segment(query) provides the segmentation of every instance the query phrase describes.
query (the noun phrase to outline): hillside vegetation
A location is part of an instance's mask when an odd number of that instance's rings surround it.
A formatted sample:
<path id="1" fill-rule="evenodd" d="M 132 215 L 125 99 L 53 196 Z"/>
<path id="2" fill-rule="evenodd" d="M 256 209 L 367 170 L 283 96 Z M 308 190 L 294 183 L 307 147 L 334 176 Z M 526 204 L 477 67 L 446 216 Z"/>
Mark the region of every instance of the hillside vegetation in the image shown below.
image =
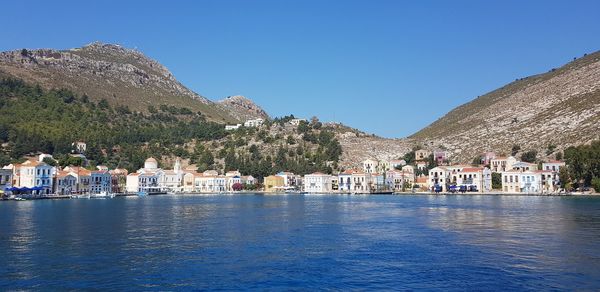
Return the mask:
<path id="1" fill-rule="evenodd" d="M 261 177 L 277 171 L 293 171 L 301 174 L 316 171 L 331 172 L 337 165 L 341 152 L 341 147 L 330 131 L 321 129 L 321 125 L 304 123 L 300 126 L 290 128 L 288 121 L 290 117 L 269 121 L 261 128 L 241 128 L 237 131 L 227 132 L 222 124 L 208 121 L 201 111 L 194 112 L 188 108 L 169 105 L 149 106 L 144 113 L 132 111 L 127 105 L 113 106 L 103 98 L 96 103 L 86 95 L 79 95 L 65 89 L 45 90 L 40 86 L 28 84 L 18 79 L 0 79 L 0 141 L 2 148 L 0 159 L 2 165 L 21 160 L 25 156 L 42 152 L 53 154 L 62 161 L 72 150 L 71 143 L 75 141 L 86 141 L 87 148 L 86 157 L 91 160 L 91 165 L 104 164 L 112 168 L 123 167 L 133 171 L 142 166 L 145 159 L 152 156 L 162 160 L 164 167 L 172 167 L 167 163 L 175 157 L 182 157 L 187 163 L 196 165 L 199 170 L 211 169 L 224 170 L 238 169 L 245 173 Z"/>

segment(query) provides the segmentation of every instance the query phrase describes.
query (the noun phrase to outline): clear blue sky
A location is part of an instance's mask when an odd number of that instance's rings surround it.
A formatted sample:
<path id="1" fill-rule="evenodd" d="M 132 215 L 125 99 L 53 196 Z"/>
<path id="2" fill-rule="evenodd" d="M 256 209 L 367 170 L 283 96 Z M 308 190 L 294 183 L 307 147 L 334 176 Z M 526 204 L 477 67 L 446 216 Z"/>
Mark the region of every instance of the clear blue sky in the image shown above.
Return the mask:
<path id="1" fill-rule="evenodd" d="M 326 121 L 334 120 L 387 137 L 407 136 L 424 127 L 455 107 L 518 78 L 546 71 L 583 55 L 600 49 L 600 1 L 362 1 L 304 0 L 252 1 L 248 0 L 192 1 L 32 1 L 4 1 L 0 7 L 0 50 L 27 48 L 73 48 L 98 40 L 136 48 L 167 66 L 183 84 L 215 101 L 229 95 L 241 94 L 253 99 L 273 116 L 291 114 L 308 118 L 315 115 Z"/>

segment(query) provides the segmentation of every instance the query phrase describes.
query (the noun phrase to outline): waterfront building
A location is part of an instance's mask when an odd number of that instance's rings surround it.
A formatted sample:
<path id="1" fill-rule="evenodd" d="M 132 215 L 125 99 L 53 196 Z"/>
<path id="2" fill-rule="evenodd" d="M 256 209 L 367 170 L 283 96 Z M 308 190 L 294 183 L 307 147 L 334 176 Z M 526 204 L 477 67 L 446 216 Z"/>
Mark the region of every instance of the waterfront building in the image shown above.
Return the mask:
<path id="1" fill-rule="evenodd" d="M 256 180 L 253 176 L 249 175 L 247 176 L 241 176 L 242 180 L 242 183 L 245 185 L 254 185 L 256 184 Z"/>
<path id="2" fill-rule="evenodd" d="M 4 167 L 1 169 L 8 170 L 12 173 L 11 179 L 12 179 L 11 185 L 15 187 L 21 186 L 20 185 L 20 170 L 21 164 L 10 164 Z"/>
<path id="3" fill-rule="evenodd" d="M 113 170 L 109 170 L 110 176 L 111 174 L 111 188 L 113 193 L 122 193 L 126 191 L 126 184 L 128 172 L 127 169 L 118 168 Z"/>
<path id="4" fill-rule="evenodd" d="M 75 192 L 79 194 L 85 194 L 90 193 L 91 171 L 82 167 L 76 166 L 67 166 L 62 170 L 68 172 L 77 178 L 77 182 Z"/>
<path id="5" fill-rule="evenodd" d="M 561 184 L 560 180 L 560 176 L 559 176 L 561 168 L 565 167 L 565 162 L 553 160 L 550 160 L 552 161 L 542 163 L 542 170 L 547 171 L 551 171 L 552 173 L 552 177 L 555 188 L 557 188 Z"/>
<path id="6" fill-rule="evenodd" d="M 164 171 L 162 169 L 158 168 L 158 164 L 157 160 L 151 157 L 146 160 L 144 164 L 144 168 L 139 169 L 136 173 L 134 173 L 127 175 L 126 188 L 128 192 L 158 192 L 162 191 L 160 184 L 162 176 L 164 175 Z"/>
<path id="7" fill-rule="evenodd" d="M 56 176 L 56 180 L 54 193 L 60 195 L 68 195 L 76 193 L 77 191 L 76 187 L 77 183 L 77 178 L 71 173 L 66 171 L 57 171 Z"/>
<path id="8" fill-rule="evenodd" d="M 289 188 L 296 188 L 300 186 L 298 182 L 298 180 L 299 176 L 297 176 L 293 173 L 289 172 L 282 172 L 284 171 L 277 173 L 276 176 L 279 176 L 283 178 L 284 183 L 284 187 Z"/>
<path id="9" fill-rule="evenodd" d="M 510 157 L 497 157 L 495 158 L 490 160 L 490 168 L 492 172 L 503 172 L 508 171 L 513 169 L 513 164 L 517 163 L 517 159 L 512 156 L 508 156 Z"/>
<path id="10" fill-rule="evenodd" d="M 13 186 L 13 174 L 11 169 L 0 169 L 0 191 L 4 191 L 7 188 L 9 188 Z"/>
<path id="11" fill-rule="evenodd" d="M 264 119 L 258 118 L 259 119 L 254 119 L 248 120 L 245 122 L 244 123 L 244 127 L 259 127 L 264 123 Z"/>
<path id="12" fill-rule="evenodd" d="M 174 163 L 173 170 L 166 170 L 164 171 L 160 181 L 160 186 L 163 191 L 174 192 L 178 192 L 182 191 L 182 186 L 184 173 L 181 166 L 180 159 L 177 157 Z"/>
<path id="13" fill-rule="evenodd" d="M 407 182 L 412 186 L 415 182 L 415 167 L 411 165 L 404 165 L 401 170 L 404 177 L 405 182 Z"/>
<path id="14" fill-rule="evenodd" d="M 352 184 L 352 174 L 356 171 L 352 170 L 347 170 L 343 172 L 338 174 L 338 184 L 337 182 L 339 192 L 349 192 L 353 189 L 351 188 Z"/>
<path id="15" fill-rule="evenodd" d="M 53 192 L 53 182 L 54 168 L 46 163 L 33 160 L 29 160 L 21 164 L 19 171 L 19 187 L 37 188 L 40 189 L 35 191 L 38 194 L 49 194 Z"/>
<path id="16" fill-rule="evenodd" d="M 416 186 L 420 189 L 423 190 L 427 190 L 428 188 L 428 182 L 429 180 L 427 176 L 423 175 L 420 176 L 417 176 L 415 179 L 415 184 L 414 182 L 413 189 L 415 185 Z"/>
<path id="17" fill-rule="evenodd" d="M 401 170 L 390 170 L 386 172 L 385 181 L 386 186 L 391 190 L 396 191 L 402 191 L 402 188 L 405 181 Z"/>
<path id="18" fill-rule="evenodd" d="M 442 166 L 438 166 L 433 168 L 429 170 L 428 175 L 428 183 L 427 188 L 432 191 L 440 190 L 442 192 L 448 191 L 447 187 L 450 179 L 450 175 L 451 171 L 446 167 Z M 460 168 L 454 168 L 455 171 Z"/>
<path id="19" fill-rule="evenodd" d="M 195 183 L 195 177 L 202 175 L 196 172 L 189 171 L 184 174 L 183 179 L 183 192 L 190 193 L 194 192 L 196 191 L 194 183 Z"/>
<path id="20" fill-rule="evenodd" d="M 351 188 L 353 193 L 368 193 L 372 190 L 370 188 L 371 186 L 371 175 L 370 173 L 360 172 L 354 172 L 352 173 Z"/>
<path id="21" fill-rule="evenodd" d="M 457 171 L 451 171 L 450 176 L 450 183 L 456 186 L 457 191 L 459 190 L 472 191 L 483 192 L 487 192 L 491 191 L 491 170 L 486 167 L 464 167 Z"/>
<path id="22" fill-rule="evenodd" d="M 108 193 L 112 193 L 112 187 L 111 175 L 109 171 L 105 170 L 98 170 L 96 171 L 91 171 L 90 180 L 90 193 L 94 194 L 98 194 L 103 192 Z"/>
<path id="23" fill-rule="evenodd" d="M 285 184 L 284 179 L 283 177 L 274 175 L 270 175 L 272 176 L 265 177 L 264 180 L 264 188 L 265 192 L 273 192 L 278 191 L 283 189 Z"/>
<path id="24" fill-rule="evenodd" d="M 332 191 L 332 184 L 330 175 L 318 172 L 316 172 L 311 174 L 305 175 L 304 180 L 304 191 L 310 193 L 326 193 Z"/>
<path id="25" fill-rule="evenodd" d="M 137 173 L 132 173 L 127 175 L 126 178 L 126 192 L 133 193 L 137 193 L 139 190 L 139 176 L 140 174 L 136 172 Z"/>
<path id="26" fill-rule="evenodd" d="M 502 172 L 502 190 L 506 193 L 536 193 L 551 192 L 555 191 L 553 186 L 552 175 L 552 171 L 528 171 L 512 170 L 510 171 Z"/>
<path id="27" fill-rule="evenodd" d="M 227 176 L 227 175 L 225 176 L 226 182 L 226 191 L 230 191 L 228 192 L 234 191 L 234 185 L 236 184 L 243 185 L 242 179 L 241 176 L 237 175 L 233 176 Z"/>

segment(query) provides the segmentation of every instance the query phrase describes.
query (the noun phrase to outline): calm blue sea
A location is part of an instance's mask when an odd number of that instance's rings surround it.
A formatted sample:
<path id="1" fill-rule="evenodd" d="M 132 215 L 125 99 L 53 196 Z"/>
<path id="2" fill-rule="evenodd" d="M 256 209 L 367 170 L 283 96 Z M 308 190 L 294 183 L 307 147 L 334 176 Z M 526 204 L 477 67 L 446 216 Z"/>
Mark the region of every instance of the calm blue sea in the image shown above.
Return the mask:
<path id="1" fill-rule="evenodd" d="M 600 198 L 586 197 L 482 196 L 323 196 L 281 195 L 188 195 L 119 198 L 0 202 L 0 290 L 26 289 L 43 290 L 87 289 L 124 290 L 312 290 L 321 289 L 344 290 L 408 290 L 413 289 L 466 290 L 600 290 Z"/>

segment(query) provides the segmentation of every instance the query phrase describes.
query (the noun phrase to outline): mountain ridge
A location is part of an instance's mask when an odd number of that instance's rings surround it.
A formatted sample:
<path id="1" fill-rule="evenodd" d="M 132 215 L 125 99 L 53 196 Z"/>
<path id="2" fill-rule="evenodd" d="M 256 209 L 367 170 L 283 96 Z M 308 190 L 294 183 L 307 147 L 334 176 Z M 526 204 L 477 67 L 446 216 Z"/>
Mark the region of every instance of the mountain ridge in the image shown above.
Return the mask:
<path id="1" fill-rule="evenodd" d="M 600 52 L 593 52 L 548 72 L 518 79 L 455 108 L 439 119 L 408 138 L 423 141 L 434 141 L 446 147 L 458 161 L 469 161 L 479 153 L 487 151 L 498 151 L 503 154 L 509 153 L 513 145 L 517 145 L 524 150 L 537 150 L 539 158 L 546 158 L 555 152 L 600 138 Z M 552 145 L 556 150 L 546 152 Z"/>
<path id="2" fill-rule="evenodd" d="M 185 107 L 203 114 L 210 120 L 221 122 L 233 122 L 238 120 L 213 102 L 189 89 L 179 82 L 167 68 L 155 60 L 136 50 L 126 48 L 119 45 L 95 42 L 82 47 L 64 50 L 46 49 L 25 49 L 0 52 L 0 75 L 19 78 L 27 82 L 38 84 L 47 89 L 56 88 L 66 88 L 80 94 L 84 94 L 95 100 L 105 99 L 110 103 L 129 107 L 133 110 L 140 111 L 147 111 L 148 106 L 158 106 L 164 104 L 172 106 Z"/>

